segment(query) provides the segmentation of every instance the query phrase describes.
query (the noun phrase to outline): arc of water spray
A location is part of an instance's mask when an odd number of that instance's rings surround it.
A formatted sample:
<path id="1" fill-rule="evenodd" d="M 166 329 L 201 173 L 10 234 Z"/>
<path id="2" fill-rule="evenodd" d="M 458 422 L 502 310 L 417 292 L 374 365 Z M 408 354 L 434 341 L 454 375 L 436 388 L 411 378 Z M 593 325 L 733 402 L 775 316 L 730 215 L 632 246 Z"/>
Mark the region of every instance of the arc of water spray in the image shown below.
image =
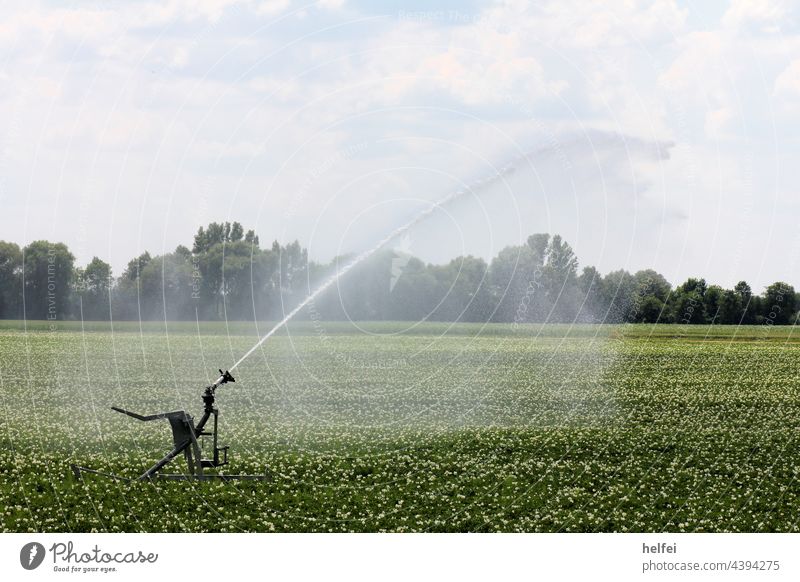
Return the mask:
<path id="1" fill-rule="evenodd" d="M 235 363 L 230 369 L 232 371 L 255 351 L 270 337 L 286 324 L 300 311 L 340 279 L 348 272 L 391 242 L 404 234 L 436 211 L 463 197 L 468 193 L 474 193 L 491 185 L 507 175 L 514 172 L 520 162 L 528 158 L 527 154 L 518 157 L 490 176 L 476 181 L 464 188 L 456 191 L 437 202 L 417 215 L 412 220 L 396 229 L 370 249 L 363 252 L 322 283 L 316 290 L 309 295 L 261 338 L 258 342 Z"/>
<path id="2" fill-rule="evenodd" d="M 669 149 L 674 145 L 670 142 L 647 142 L 622 134 L 593 131 L 589 134 L 562 144 L 556 143 L 544 147 L 534 152 L 522 154 L 488 177 L 477 180 L 463 189 L 455 191 L 419 214 L 406 224 L 396 229 L 370 249 L 362 253 L 324 282 L 302 302 L 293 309 L 266 334 L 229 369 L 234 369 L 254 352 L 270 337 L 293 318 L 301 310 L 352 269 L 392 241 L 405 233 L 438 209 L 442 208 L 469 193 L 475 193 L 493 184 L 508 174 L 512 173 L 524 162 L 539 155 L 568 148 L 582 147 L 595 154 L 597 146 L 610 144 L 621 146 L 628 152 L 635 149 L 644 152 L 658 160 L 669 158 Z M 224 380 L 223 374 L 216 382 Z"/>

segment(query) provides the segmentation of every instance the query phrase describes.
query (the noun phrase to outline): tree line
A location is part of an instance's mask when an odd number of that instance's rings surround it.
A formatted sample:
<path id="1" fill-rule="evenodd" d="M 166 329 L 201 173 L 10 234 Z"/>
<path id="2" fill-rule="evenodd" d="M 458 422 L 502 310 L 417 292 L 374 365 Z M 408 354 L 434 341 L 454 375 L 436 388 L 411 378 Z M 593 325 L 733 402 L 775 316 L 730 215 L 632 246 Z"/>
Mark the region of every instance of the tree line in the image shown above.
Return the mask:
<path id="1" fill-rule="evenodd" d="M 413 256 L 389 249 L 376 253 L 321 296 L 300 316 L 332 320 L 416 320 L 525 323 L 534 322 L 728 324 L 788 325 L 798 322 L 800 297 L 789 283 L 776 282 L 757 295 L 744 280 L 731 289 L 709 284 L 702 278 L 691 278 L 674 288 L 662 275 L 650 269 L 632 273 L 621 269 L 603 275 L 590 265 L 580 270 L 578 260 L 569 244 L 558 235 L 534 234 L 522 245 L 505 247 L 490 262 L 470 256 L 458 257 L 443 265 L 427 264 Z M 21 248 L 14 243 L 0 241 L 0 319 L 83 320 L 229 320 L 276 319 L 303 300 L 315 287 L 354 257 L 343 255 L 324 265 L 309 260 L 307 250 L 296 241 L 282 246 L 277 241 L 262 249 L 258 236 L 235 221 L 202 226 L 195 235 L 191 249 L 180 244 L 173 252 L 153 257 L 148 251 L 132 259 L 120 275 L 114 276 L 110 265 L 96 257 L 80 268 L 66 245 L 40 240 Z"/>

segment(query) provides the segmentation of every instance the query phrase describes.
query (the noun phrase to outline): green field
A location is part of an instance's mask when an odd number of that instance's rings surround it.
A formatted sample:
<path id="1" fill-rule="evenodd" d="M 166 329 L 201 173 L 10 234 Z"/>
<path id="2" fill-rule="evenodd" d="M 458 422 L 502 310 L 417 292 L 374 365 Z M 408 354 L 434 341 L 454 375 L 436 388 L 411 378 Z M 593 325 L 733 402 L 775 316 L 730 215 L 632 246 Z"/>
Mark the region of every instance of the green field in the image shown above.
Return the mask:
<path id="1" fill-rule="evenodd" d="M 134 478 L 171 447 L 167 421 L 141 423 L 109 410 L 112 404 L 143 413 L 184 408 L 199 417 L 202 391 L 218 367 L 229 367 L 270 325 L 189 323 L 60 324 L 0 322 L 0 439 L 0 528 L 7 531 L 798 531 L 799 510 L 800 336 L 791 328 L 676 326 L 532 326 L 376 323 L 356 325 L 303 322 L 274 337 L 236 370 L 237 382 L 218 389 L 222 440 L 231 446 L 230 473 L 271 473 L 271 482 L 123 482 L 92 476 L 76 481 L 69 468 L 71 462 Z"/>

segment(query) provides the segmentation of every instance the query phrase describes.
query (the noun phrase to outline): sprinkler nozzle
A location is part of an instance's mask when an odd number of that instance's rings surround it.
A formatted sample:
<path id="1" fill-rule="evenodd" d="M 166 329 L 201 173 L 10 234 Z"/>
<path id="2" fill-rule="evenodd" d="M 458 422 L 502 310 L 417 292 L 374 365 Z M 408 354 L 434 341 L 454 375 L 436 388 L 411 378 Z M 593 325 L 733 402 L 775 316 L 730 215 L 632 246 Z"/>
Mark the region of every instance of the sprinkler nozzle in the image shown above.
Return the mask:
<path id="1" fill-rule="evenodd" d="M 235 380 L 229 371 L 224 372 L 219 368 L 220 377 L 212 384 L 207 389 L 213 392 L 218 386 L 230 382 L 235 382 Z"/>

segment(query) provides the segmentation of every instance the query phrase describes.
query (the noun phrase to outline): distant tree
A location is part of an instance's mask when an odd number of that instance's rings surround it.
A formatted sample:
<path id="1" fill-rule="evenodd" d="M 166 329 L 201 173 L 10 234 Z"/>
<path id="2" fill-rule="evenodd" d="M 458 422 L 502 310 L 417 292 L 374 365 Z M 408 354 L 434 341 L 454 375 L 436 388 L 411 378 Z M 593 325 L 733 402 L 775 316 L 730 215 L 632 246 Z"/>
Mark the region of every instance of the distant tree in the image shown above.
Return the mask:
<path id="1" fill-rule="evenodd" d="M 800 291 L 795 294 L 795 306 L 796 310 L 793 318 L 791 322 L 792 325 L 796 325 L 800 324 Z"/>
<path id="2" fill-rule="evenodd" d="M 488 264 L 478 257 L 459 257 L 443 265 L 430 265 L 406 255 L 398 272 L 396 252 L 379 251 L 314 301 L 314 317 L 328 318 L 524 322 L 655 322 L 782 325 L 799 323 L 800 294 L 788 283 L 776 282 L 756 296 L 745 280 L 726 290 L 701 278 L 690 278 L 673 290 L 668 280 L 651 268 L 631 274 L 621 269 L 603 276 L 592 266 L 578 274 L 579 261 L 570 245 L 558 235 L 539 233 L 529 236 L 523 245 L 504 247 Z M 298 240 L 282 246 L 277 240 L 268 248 L 260 249 L 258 236 L 237 222 L 212 222 L 196 232 L 191 250 L 180 244 L 174 252 L 153 258 L 147 251 L 131 260 L 118 278 L 113 280 L 110 265 L 95 256 L 85 268 L 74 268 L 74 258 L 64 244 L 37 240 L 21 250 L 17 245 L 0 241 L 0 318 L 27 316 L 34 319 L 63 319 L 79 315 L 75 308 L 82 306 L 85 319 L 165 319 L 268 319 L 284 316 L 327 278 L 353 258 L 342 256 L 327 264 L 314 264 Z"/>
<path id="3" fill-rule="evenodd" d="M 246 232 L 239 222 L 213 222 L 204 227 L 200 227 L 195 235 L 190 260 L 192 267 L 195 304 L 200 317 L 211 319 L 243 319 L 255 317 L 265 318 L 275 315 L 273 307 L 281 301 L 280 277 L 277 267 L 283 249 L 278 245 L 270 251 L 261 251 L 258 237 L 252 229 Z"/>
<path id="4" fill-rule="evenodd" d="M 792 323 L 796 310 L 796 295 L 794 287 L 784 282 L 777 282 L 767 287 L 764 296 L 762 312 L 765 323 L 777 325 L 784 325 Z"/>
<path id="5" fill-rule="evenodd" d="M 145 268 L 152 258 L 149 252 L 145 251 L 145 252 L 128 262 L 126 269 L 123 272 L 121 278 L 123 281 L 132 282 L 136 281 L 140 277 L 141 270 Z"/>
<path id="6" fill-rule="evenodd" d="M 750 308 L 753 315 L 753 319 L 752 323 L 759 325 L 763 324 L 765 322 L 764 311 L 764 305 L 765 301 L 763 297 L 757 295 L 753 295 L 751 299 Z"/>
<path id="7" fill-rule="evenodd" d="M 666 302 L 672 289 L 671 285 L 664 276 L 652 269 L 639 270 L 634 276 L 636 280 L 639 294 L 642 296 L 652 295 L 662 302 Z"/>
<path id="8" fill-rule="evenodd" d="M 646 295 L 641 297 L 635 315 L 634 321 L 641 323 L 665 323 L 668 316 L 665 312 L 665 304 L 659 298 L 654 295 Z"/>
<path id="9" fill-rule="evenodd" d="M 548 234 L 535 234 L 528 237 L 525 245 L 505 247 L 493 260 L 489 268 L 489 278 L 493 297 L 490 301 L 495 321 L 518 322 L 575 321 L 585 296 L 579 287 L 577 273 L 578 261 L 570 245 L 558 235 L 551 238 Z"/>
<path id="10" fill-rule="evenodd" d="M 581 311 L 578 318 L 583 322 L 600 323 L 604 321 L 606 317 L 608 306 L 604 300 L 602 290 L 602 276 L 596 268 L 592 266 L 586 266 L 577 280 L 577 285 L 581 294 L 582 302 Z"/>
<path id="11" fill-rule="evenodd" d="M 491 312 L 489 292 L 488 267 L 485 261 L 471 256 L 455 258 L 445 265 L 437 266 L 428 266 L 427 270 L 436 281 L 436 303 L 431 318 L 436 320 L 449 321 L 486 321 Z"/>
<path id="12" fill-rule="evenodd" d="M 685 293 L 697 293 L 700 297 L 704 297 L 707 290 L 708 286 L 704 278 L 690 278 L 678 288 Z"/>
<path id="13" fill-rule="evenodd" d="M 705 279 L 690 278 L 683 284 L 678 287 L 672 295 L 670 301 L 672 308 L 672 316 L 675 323 L 684 324 L 700 324 L 707 323 L 707 318 L 705 304 L 705 294 L 707 289 L 707 285 Z"/>
<path id="14" fill-rule="evenodd" d="M 635 320 L 636 301 L 638 294 L 638 286 L 635 277 L 625 270 L 619 270 L 608 273 L 603 279 L 602 290 L 605 304 L 609 306 L 605 322 L 610 323 L 621 323 Z"/>
<path id="15" fill-rule="evenodd" d="M 636 289 L 634 295 L 634 306 L 627 320 L 642 323 L 655 323 L 660 322 L 665 323 L 671 320 L 670 315 L 665 307 L 671 292 L 671 285 L 663 276 L 652 269 L 638 271 L 634 276 L 636 283 Z"/>
<path id="16" fill-rule="evenodd" d="M 441 313 L 437 313 L 436 309 L 441 297 L 442 280 L 437 278 L 436 269 L 426 265 L 420 260 L 412 256 L 404 266 L 401 275 L 395 279 L 395 285 L 390 290 L 388 300 L 389 311 L 386 319 L 395 320 L 418 321 L 428 318 L 434 320 L 442 318 Z M 391 266 L 387 274 L 392 277 Z M 384 288 L 388 287 L 385 279 Z M 390 261 L 395 257 L 390 255 Z M 351 280 L 350 287 L 354 286 Z"/>
<path id="17" fill-rule="evenodd" d="M 110 314 L 109 301 L 112 278 L 111 266 L 95 256 L 90 263 L 83 269 L 78 269 L 76 273 L 76 288 L 82 303 L 82 312 L 84 320 L 107 320 Z"/>
<path id="18" fill-rule="evenodd" d="M 546 265 L 565 277 L 573 277 L 577 275 L 578 261 L 573 250 L 569 244 L 562 239 L 560 235 L 554 235 L 547 248 L 546 259 Z"/>
<path id="19" fill-rule="evenodd" d="M 0 318 L 21 319 L 21 307 L 22 285 L 21 274 L 22 252 L 17 244 L 0 241 Z"/>
<path id="20" fill-rule="evenodd" d="M 253 230 L 248 230 L 244 237 L 245 242 L 249 244 L 258 248 L 259 244 L 259 238 Z"/>
<path id="21" fill-rule="evenodd" d="M 579 308 L 580 294 L 577 282 L 578 261 L 571 246 L 558 235 L 554 235 L 547 246 L 542 271 L 543 290 L 550 311 L 549 320 L 557 322 L 569 322 L 575 320 Z"/>
<path id="22" fill-rule="evenodd" d="M 741 323 L 743 319 L 744 313 L 741 296 L 734 290 L 725 290 L 722 296 L 719 307 L 719 314 L 718 323 L 733 325 L 737 325 Z"/>
<path id="23" fill-rule="evenodd" d="M 228 242 L 238 242 L 243 239 L 244 233 L 242 225 L 237 222 L 235 222 L 231 225 Z"/>
<path id="24" fill-rule="evenodd" d="M 252 317 L 253 291 L 262 285 L 259 268 L 254 269 L 255 255 L 258 251 L 252 246 L 239 238 L 234 241 L 224 245 L 215 245 L 206 256 L 213 264 L 213 268 L 221 270 L 219 294 L 223 302 L 223 316 L 227 319 L 246 319 Z"/>
<path id="25" fill-rule="evenodd" d="M 397 298 L 408 298 L 417 305 L 421 304 L 422 295 L 418 289 L 406 285 L 408 278 L 413 275 L 419 262 L 422 272 L 426 268 L 416 259 L 409 260 L 395 286 L 391 289 L 393 250 L 381 250 L 365 261 L 353 268 L 348 277 L 342 278 L 314 303 L 320 318 L 363 320 L 382 320 L 392 318 L 391 314 L 395 313 L 394 319 L 411 319 L 404 312 L 398 313 Z M 351 257 L 338 257 L 325 270 L 327 276 L 332 275 L 350 262 Z M 283 310 L 291 309 L 292 296 L 288 288 L 284 288 Z"/>
<path id="26" fill-rule="evenodd" d="M 547 320 L 550 314 L 550 307 L 544 284 L 543 262 L 546 251 L 541 249 L 540 245 L 533 248 L 528 244 L 520 246 L 511 246 L 503 248 L 490 264 L 489 275 L 494 301 L 494 321 L 521 323 Z M 533 240 L 546 235 L 535 235 L 528 240 Z"/>
<path id="27" fill-rule="evenodd" d="M 716 324 L 721 323 L 720 318 L 720 313 L 722 306 L 725 290 L 721 287 L 716 285 L 712 285 L 707 288 L 703 297 L 704 307 L 707 319 L 709 323 Z"/>
<path id="28" fill-rule="evenodd" d="M 534 263 L 541 266 L 545 263 L 549 245 L 550 243 L 550 235 L 545 233 L 539 233 L 529 236 L 526 242 L 527 245 L 533 253 L 532 258 Z"/>
<path id="29" fill-rule="evenodd" d="M 70 316 L 72 282 L 74 274 L 74 257 L 63 243 L 53 243 L 40 239 L 31 243 L 23 249 L 23 259 L 22 272 L 25 303 L 25 317 L 29 319 L 63 320 Z"/>
<path id="30" fill-rule="evenodd" d="M 140 273 L 139 282 L 139 301 L 142 319 L 171 320 L 181 320 L 194 319 L 195 315 L 194 308 L 192 278 L 192 267 L 190 259 L 182 252 L 175 252 L 152 258 Z"/>
<path id="31" fill-rule="evenodd" d="M 284 315 L 309 294 L 311 290 L 309 285 L 308 274 L 308 262 L 307 249 L 303 248 L 297 240 L 286 245 L 278 247 L 278 268 L 276 272 L 276 287 L 279 291 L 281 301 L 279 315 Z"/>
<path id="32" fill-rule="evenodd" d="M 206 228 L 200 227 L 194 238 L 194 242 L 192 250 L 194 254 L 201 254 L 211 249 L 214 245 L 241 241 L 244 235 L 244 231 L 242 225 L 237 222 L 230 223 L 230 222 L 221 223 L 211 222 Z M 254 234 L 252 238 L 256 238 Z M 252 240 L 246 242 L 253 242 Z"/>
<path id="33" fill-rule="evenodd" d="M 740 318 L 740 320 L 736 322 L 746 325 L 755 323 L 757 312 L 757 305 L 754 305 L 751 286 L 746 281 L 741 281 L 734 286 L 734 291 L 738 298 L 742 311 Z"/>
<path id="34" fill-rule="evenodd" d="M 126 267 L 120 276 L 116 278 L 111 293 L 110 308 L 115 320 L 137 320 L 142 317 L 141 284 L 140 275 L 153 259 L 150 253 L 146 251 L 128 262 Z"/>

